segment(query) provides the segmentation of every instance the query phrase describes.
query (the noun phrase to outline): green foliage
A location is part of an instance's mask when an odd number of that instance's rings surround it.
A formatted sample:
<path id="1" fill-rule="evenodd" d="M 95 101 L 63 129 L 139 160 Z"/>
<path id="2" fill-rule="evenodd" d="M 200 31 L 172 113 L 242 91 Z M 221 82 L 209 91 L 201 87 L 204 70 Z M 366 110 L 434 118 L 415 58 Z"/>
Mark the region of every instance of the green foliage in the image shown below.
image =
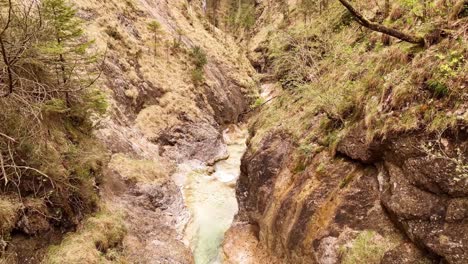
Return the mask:
<path id="1" fill-rule="evenodd" d="M 63 45 L 63 48 L 73 48 L 73 45 L 68 45 L 67 41 L 73 41 L 82 36 L 83 34 L 82 23 L 80 19 L 76 15 L 76 10 L 69 3 L 64 0 L 43 0 L 43 16 L 45 20 L 49 27 L 49 30 L 52 32 L 55 39 L 58 45 Z"/>
<path id="2" fill-rule="evenodd" d="M 326 166 L 322 163 L 321 163 L 316 167 L 315 171 L 317 174 L 323 176 L 326 172 Z"/>
<path id="3" fill-rule="evenodd" d="M 161 24 L 157 21 L 153 21 L 149 22 L 147 27 L 150 32 L 154 34 L 158 34 L 162 33 L 162 29 Z"/>
<path id="4" fill-rule="evenodd" d="M 265 99 L 262 97 L 258 97 L 254 102 L 251 107 L 253 108 L 257 108 L 261 106 L 265 103 Z"/>
<path id="5" fill-rule="evenodd" d="M 182 38 L 183 38 L 185 34 L 183 30 L 180 28 L 179 27 L 176 31 L 177 34 L 177 38 L 174 38 L 173 41 L 173 45 L 172 49 L 177 51 L 181 49 L 182 43 Z"/>
<path id="6" fill-rule="evenodd" d="M 443 77 L 447 78 L 452 77 L 456 77 L 464 62 L 464 58 L 462 54 L 456 51 L 451 51 L 448 55 L 438 54 L 436 57 L 444 62 L 440 65 L 439 70 Z"/>
<path id="7" fill-rule="evenodd" d="M 203 83 L 205 79 L 204 76 L 204 67 L 207 63 L 207 57 L 205 52 L 201 47 L 197 46 L 195 46 L 190 53 L 190 55 L 192 59 L 192 61 L 195 66 L 191 73 L 192 82 L 196 85 L 199 85 Z"/>
<path id="8" fill-rule="evenodd" d="M 160 46 L 161 36 L 163 32 L 161 24 L 157 21 L 150 21 L 152 22 L 148 23 L 147 27 L 150 32 L 152 36 L 152 43 L 154 52 L 154 56 L 156 56 L 158 47 Z"/>
<path id="9" fill-rule="evenodd" d="M 45 26 L 42 38 L 38 45 L 42 62 L 49 67 L 49 71 L 55 73 L 57 82 L 62 84 L 62 90 L 78 90 L 77 87 L 87 86 L 87 83 L 91 83 L 93 78 L 89 66 L 96 62 L 97 55 L 90 55 L 88 51 L 93 42 L 84 40 L 83 21 L 76 16 L 76 11 L 73 5 L 65 0 L 43 0 L 41 10 Z M 67 104 L 69 104 L 71 99 L 70 96 L 73 92 L 65 92 Z M 88 72 L 85 79 L 81 72 Z"/>
<path id="10" fill-rule="evenodd" d="M 399 0 L 398 2 L 404 7 L 409 10 L 417 16 L 422 17 L 424 12 L 424 5 L 421 1 L 417 0 Z"/>
<path id="11" fill-rule="evenodd" d="M 196 46 L 194 47 L 193 47 L 191 52 L 190 54 L 192 58 L 192 60 L 196 68 L 200 69 L 204 67 L 207 63 L 207 57 L 205 52 L 200 46 Z"/>
<path id="12" fill-rule="evenodd" d="M 428 88 L 432 91 L 434 97 L 442 97 L 447 95 L 449 91 L 446 85 L 440 81 L 432 79 L 427 81 Z"/>
<path id="13" fill-rule="evenodd" d="M 88 91 L 83 95 L 84 109 L 82 110 L 89 112 L 96 113 L 102 115 L 106 113 L 109 106 L 106 94 L 102 91 L 97 89 L 93 89 L 93 90 Z"/>
<path id="14" fill-rule="evenodd" d="M 193 83 L 197 86 L 202 84 L 205 80 L 204 73 L 203 69 L 197 68 L 196 68 L 192 70 L 191 75 L 191 79 Z"/>
<path id="15" fill-rule="evenodd" d="M 31 195 L 39 199 L 46 199 L 57 225 L 76 223 L 76 215 L 82 215 L 95 209 L 97 196 L 95 190 L 94 182 L 101 172 L 101 167 L 105 160 L 105 149 L 97 143 L 92 134 L 93 125 L 92 115 L 105 113 L 107 105 L 104 95 L 93 87 L 97 76 L 94 72 L 97 57 L 89 51 L 93 42 L 85 40 L 82 23 L 72 5 L 64 0 L 37 1 L 38 6 L 23 6 L 23 1 L 15 2 L 14 16 L 26 16 L 26 19 L 12 21 L 11 28 L 2 36 L 14 45 L 5 45 L 6 52 L 12 54 L 21 50 L 21 55 L 16 59 L 13 95 L 0 99 L 0 131 L 9 137 L 0 136 L 0 153 L 6 169 L 0 175 L 0 181 L 5 190 L 12 193 L 19 192 L 23 198 Z M 16 39 L 30 40 L 22 46 L 18 46 Z M 0 62 L 2 70 L 6 68 L 4 61 Z M 30 184 L 36 185 L 31 193 Z M 40 19 L 43 24 L 34 24 Z M 26 13 L 27 8 L 31 8 L 30 12 Z"/>
<path id="16" fill-rule="evenodd" d="M 236 31 L 240 29 L 245 29 L 250 30 L 255 24 L 256 20 L 255 7 L 255 3 L 250 0 L 242 0 L 240 1 L 233 1 L 230 8 L 229 13 L 227 17 L 227 24 Z"/>
<path id="17" fill-rule="evenodd" d="M 299 150 L 302 155 L 311 155 L 313 152 L 315 148 L 314 149 L 314 145 L 310 144 L 302 144 L 299 146 Z"/>
<path id="18" fill-rule="evenodd" d="M 383 238 L 378 239 L 379 234 L 374 231 L 367 230 L 362 232 L 356 237 L 352 243 L 350 248 L 346 248 L 342 247 L 340 250 L 343 255 L 342 264 L 354 264 L 358 263 L 375 264 L 379 264 L 381 259 L 387 250 L 389 250 L 394 244 L 390 242 Z"/>
<path id="19" fill-rule="evenodd" d="M 46 101 L 42 106 L 43 111 L 46 113 L 58 113 L 63 114 L 69 111 L 70 110 L 63 99 L 57 98 L 53 98 L 53 99 Z"/>

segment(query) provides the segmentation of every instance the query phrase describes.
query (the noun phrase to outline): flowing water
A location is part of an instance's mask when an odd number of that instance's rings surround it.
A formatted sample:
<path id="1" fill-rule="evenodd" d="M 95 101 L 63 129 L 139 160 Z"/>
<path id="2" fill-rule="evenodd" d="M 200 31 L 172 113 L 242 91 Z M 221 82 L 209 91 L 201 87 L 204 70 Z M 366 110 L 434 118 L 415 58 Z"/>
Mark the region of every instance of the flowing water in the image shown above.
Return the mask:
<path id="1" fill-rule="evenodd" d="M 240 173 L 240 160 L 246 148 L 245 142 L 247 135 L 246 131 L 236 128 L 229 131 L 225 131 L 224 136 L 228 146 L 229 158 L 218 162 L 214 165 L 214 173 L 209 174 L 207 168 L 200 164 L 185 164 L 189 169 L 185 169 L 185 176 L 182 183 L 185 202 L 191 213 L 191 220 L 187 226 L 186 235 L 192 248 L 196 264 L 210 264 L 223 263 L 220 254 L 220 248 L 223 240 L 224 234 L 230 226 L 238 209 L 237 201 L 235 195 L 235 184 Z"/>

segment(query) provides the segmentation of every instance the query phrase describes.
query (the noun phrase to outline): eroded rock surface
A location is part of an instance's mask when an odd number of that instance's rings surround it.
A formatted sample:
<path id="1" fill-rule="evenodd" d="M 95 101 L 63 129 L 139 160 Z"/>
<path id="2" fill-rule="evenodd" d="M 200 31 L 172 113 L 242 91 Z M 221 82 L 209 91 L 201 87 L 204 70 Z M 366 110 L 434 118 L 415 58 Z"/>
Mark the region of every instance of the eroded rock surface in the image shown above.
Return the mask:
<path id="1" fill-rule="evenodd" d="M 319 152 L 312 157 L 305 167 L 298 166 L 292 154 L 295 146 L 283 132 L 275 132 L 266 136 L 256 149 L 249 148 L 243 159 L 241 176 L 237 188 L 241 210 L 237 220 L 248 222 L 259 227 L 258 239 L 272 254 L 283 259 L 284 263 L 340 263 L 362 253 L 360 245 L 367 243 L 375 245 L 375 259 L 384 263 L 435 263 L 442 260 L 448 263 L 466 263 L 468 259 L 468 222 L 466 210 L 466 192 L 468 185 L 457 162 L 457 158 L 466 157 L 468 151 L 465 134 L 459 131 L 456 136 L 439 139 L 426 135 L 415 136 L 411 135 L 390 138 L 365 144 L 365 126 L 359 126 L 343 139 L 338 147 L 338 156 L 334 158 L 326 151 Z M 427 146 L 428 142 L 438 143 L 437 148 Z"/>

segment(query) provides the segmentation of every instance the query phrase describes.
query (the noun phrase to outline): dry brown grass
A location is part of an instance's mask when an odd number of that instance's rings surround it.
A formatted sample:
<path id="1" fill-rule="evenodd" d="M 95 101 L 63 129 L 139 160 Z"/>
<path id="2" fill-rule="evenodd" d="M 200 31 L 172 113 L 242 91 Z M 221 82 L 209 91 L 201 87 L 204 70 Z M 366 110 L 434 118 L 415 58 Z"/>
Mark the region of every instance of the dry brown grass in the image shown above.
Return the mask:
<path id="1" fill-rule="evenodd" d="M 352 241 L 350 246 L 342 247 L 341 251 L 343 255 L 342 263 L 345 264 L 365 263 L 372 264 L 378 264 L 381 260 L 386 251 L 396 246 L 399 241 L 391 241 L 388 239 L 383 237 L 379 234 L 374 231 L 364 230 Z"/>
<path id="2" fill-rule="evenodd" d="M 167 181 L 172 171 L 172 167 L 168 164 L 161 161 L 133 159 L 123 154 L 114 154 L 109 164 L 109 168 L 110 168 L 119 174 L 125 180 L 133 182 L 162 182 Z"/>
<path id="3" fill-rule="evenodd" d="M 464 122 L 462 116 L 447 115 L 443 113 L 463 112 L 463 102 L 467 97 L 466 88 L 468 84 L 465 72 L 467 68 L 467 41 L 463 21 L 459 21 L 459 29 L 453 32 L 459 39 L 447 38 L 429 48 L 420 48 L 393 40 L 387 45 L 383 43 L 380 35 L 361 28 L 354 21 L 349 24 L 341 14 L 343 7 L 336 3 L 330 3 L 329 8 L 313 17 L 309 25 L 314 25 L 313 30 L 328 44 L 324 58 L 319 61 L 318 79 L 296 87 L 290 92 L 285 92 L 270 105 L 263 108 L 255 126 L 256 133 L 252 141 L 255 146 L 265 134 L 272 130 L 283 129 L 290 132 L 300 145 L 309 144 L 305 138 L 315 138 L 324 145 L 337 141 L 353 125 L 364 120 L 368 130 L 367 139 L 424 129 L 430 132 L 442 132 Z M 393 21 L 385 21 L 395 27 L 416 32 L 425 32 L 430 21 L 438 21 L 445 18 L 443 14 L 449 10 L 445 7 L 437 12 L 428 12 L 430 18 L 427 23 L 421 23 L 413 12 L 407 12 L 408 7 L 399 7 L 399 3 L 395 3 L 391 15 Z M 268 34 L 260 34 L 267 42 L 274 43 L 276 34 L 284 34 L 280 31 L 293 31 L 302 27 L 300 20 L 294 20 L 290 23 L 283 23 L 283 27 Z M 335 124 L 331 128 L 328 124 L 325 129 L 310 129 L 309 120 L 318 120 L 314 116 L 324 112 L 326 117 L 321 120 L 330 124 L 330 117 Z M 357 5 L 371 16 L 374 10 L 369 2 L 359 1 Z M 428 84 L 428 80 L 435 80 L 432 88 Z M 311 132 L 314 136 L 304 136 Z M 311 40 L 310 45 L 318 44 Z"/>
<path id="4" fill-rule="evenodd" d="M 44 264 L 60 264 L 64 263 L 75 264 L 87 263 L 91 264 L 114 263 L 124 263 L 124 259 L 121 258 L 118 250 L 125 235 L 126 231 L 121 218 L 118 212 L 103 211 L 97 215 L 89 218 L 85 221 L 83 225 L 76 233 L 72 233 L 65 237 L 61 244 L 57 246 L 52 246 L 49 250 L 44 260 Z"/>
<path id="5" fill-rule="evenodd" d="M 137 98 L 142 97 L 152 86 L 164 92 L 161 98 L 147 98 L 148 104 L 143 104 L 141 112 L 137 113 L 136 123 L 147 138 L 154 138 L 162 130 L 180 124 L 179 116 L 183 116 L 193 121 L 199 121 L 210 117 L 210 109 L 200 109 L 196 102 L 199 98 L 200 88 L 196 88 L 191 79 L 193 65 L 188 51 L 194 46 L 200 46 L 207 54 L 209 63 L 218 63 L 229 69 L 225 72 L 234 80 L 248 89 L 255 86 L 250 76 L 255 74 L 245 56 L 238 56 L 242 53 L 232 38 L 215 28 L 206 28 L 206 19 L 200 15 L 183 0 L 170 1 L 170 4 L 144 0 L 138 1 L 133 0 L 125 2 L 117 0 L 105 1 L 90 1 L 80 0 L 74 1 L 79 8 L 95 14 L 96 19 L 87 21 L 87 34 L 96 41 L 96 47 L 104 47 L 109 43 L 109 49 L 108 54 L 115 66 L 117 76 L 128 82 L 123 86 L 108 88 L 123 90 L 123 94 L 136 106 Z M 148 28 L 148 23 L 155 21 L 161 24 L 161 31 L 158 55 L 154 56 L 153 35 Z M 101 80 L 101 85 L 105 87 L 116 78 L 112 75 Z M 110 27 L 118 29 L 118 37 L 107 34 L 105 29 Z M 209 79 L 214 75 L 206 74 L 207 78 L 206 83 L 212 85 L 216 80 Z M 142 83 L 150 84 L 150 88 L 142 88 Z M 174 48 L 173 43 L 180 43 L 180 47 Z"/>
<path id="6" fill-rule="evenodd" d="M 8 234 L 14 227 L 15 226 L 18 219 L 19 214 L 18 210 L 20 209 L 21 205 L 19 202 L 15 202 L 15 201 L 9 198 L 1 196 L 0 199 L 0 240 L 3 235 L 4 235 Z"/>

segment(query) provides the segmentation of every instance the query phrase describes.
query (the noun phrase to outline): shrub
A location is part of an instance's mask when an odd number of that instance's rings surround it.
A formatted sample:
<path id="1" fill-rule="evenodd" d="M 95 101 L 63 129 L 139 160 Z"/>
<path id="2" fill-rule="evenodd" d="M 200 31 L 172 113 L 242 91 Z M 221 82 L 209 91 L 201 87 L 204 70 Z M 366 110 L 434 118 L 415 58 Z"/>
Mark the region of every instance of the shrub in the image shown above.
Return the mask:
<path id="1" fill-rule="evenodd" d="M 87 41 L 83 34 L 82 22 L 76 15 L 74 7 L 65 0 L 43 0 L 39 6 L 23 6 L 23 1 L 14 1 L 12 12 L 14 19 L 2 34 L 9 41 L 1 55 L 13 54 L 18 51 L 19 40 L 23 41 L 22 54 L 14 61 L 14 80 L 10 93 L 5 94 L 0 102 L 0 155 L 2 159 L 0 179 L 4 192 L 17 193 L 23 198 L 30 196 L 40 199 L 46 200 L 56 226 L 69 228 L 78 223 L 83 214 L 89 213 L 95 209 L 97 197 L 94 184 L 105 161 L 105 150 L 92 135 L 93 124 L 92 115 L 105 113 L 107 107 L 107 103 L 102 93 L 94 89 L 93 85 L 99 74 L 94 72 L 97 55 L 90 55 L 88 49 L 93 42 Z M 2 81 L 7 79 L 4 70 L 0 75 Z M 2 61 L 0 66 L 4 69 L 9 67 Z M 34 24 L 36 20 L 41 22 L 40 26 Z M 25 13 L 26 7 L 31 9 Z M 4 86 L 0 91 L 4 94 Z"/>
<path id="2" fill-rule="evenodd" d="M 379 264 L 381 259 L 387 250 L 394 246 L 392 242 L 382 237 L 374 231 L 367 230 L 360 233 L 354 240 L 349 248 L 342 247 L 340 250 L 343 255 L 342 262 L 344 264 L 354 264 L 358 263 L 375 264 Z"/>
<path id="3" fill-rule="evenodd" d="M 149 23 L 148 23 L 147 27 L 150 32 L 152 36 L 151 39 L 152 37 L 153 55 L 155 56 L 157 55 L 157 51 L 161 41 L 161 36 L 163 33 L 162 27 L 160 23 L 157 21 L 153 21 Z"/>
<path id="4" fill-rule="evenodd" d="M 197 86 L 202 84 L 205 80 L 203 69 L 196 68 L 192 70 L 191 75 L 191 79 L 194 84 L 197 85 Z"/>
<path id="5" fill-rule="evenodd" d="M 250 29 L 254 26 L 256 21 L 255 8 L 255 3 L 250 0 L 245 0 L 238 2 L 233 2 L 229 10 L 229 13 L 227 17 L 227 24 L 235 30 L 242 29 Z"/>
<path id="6" fill-rule="evenodd" d="M 207 63 L 207 58 L 206 54 L 202 48 L 198 46 L 195 46 L 192 50 L 190 54 L 192 58 L 193 64 L 194 62 L 195 67 L 200 69 L 204 67 Z"/>
<path id="7" fill-rule="evenodd" d="M 261 106 L 265 103 L 265 99 L 262 97 L 258 97 L 254 102 L 251 107 L 253 108 L 257 108 Z"/>
<path id="8" fill-rule="evenodd" d="M 446 85 L 443 83 L 437 80 L 432 79 L 427 81 L 427 85 L 430 91 L 432 91 L 434 97 L 442 97 L 447 95 L 449 91 Z"/>
<path id="9" fill-rule="evenodd" d="M 192 61 L 195 66 L 191 73 L 191 77 L 192 81 L 195 85 L 199 85 L 203 83 L 205 79 L 204 78 L 204 67 L 207 63 L 207 58 L 206 54 L 201 47 L 197 46 L 195 46 L 190 53 L 190 55 L 192 59 Z"/>

